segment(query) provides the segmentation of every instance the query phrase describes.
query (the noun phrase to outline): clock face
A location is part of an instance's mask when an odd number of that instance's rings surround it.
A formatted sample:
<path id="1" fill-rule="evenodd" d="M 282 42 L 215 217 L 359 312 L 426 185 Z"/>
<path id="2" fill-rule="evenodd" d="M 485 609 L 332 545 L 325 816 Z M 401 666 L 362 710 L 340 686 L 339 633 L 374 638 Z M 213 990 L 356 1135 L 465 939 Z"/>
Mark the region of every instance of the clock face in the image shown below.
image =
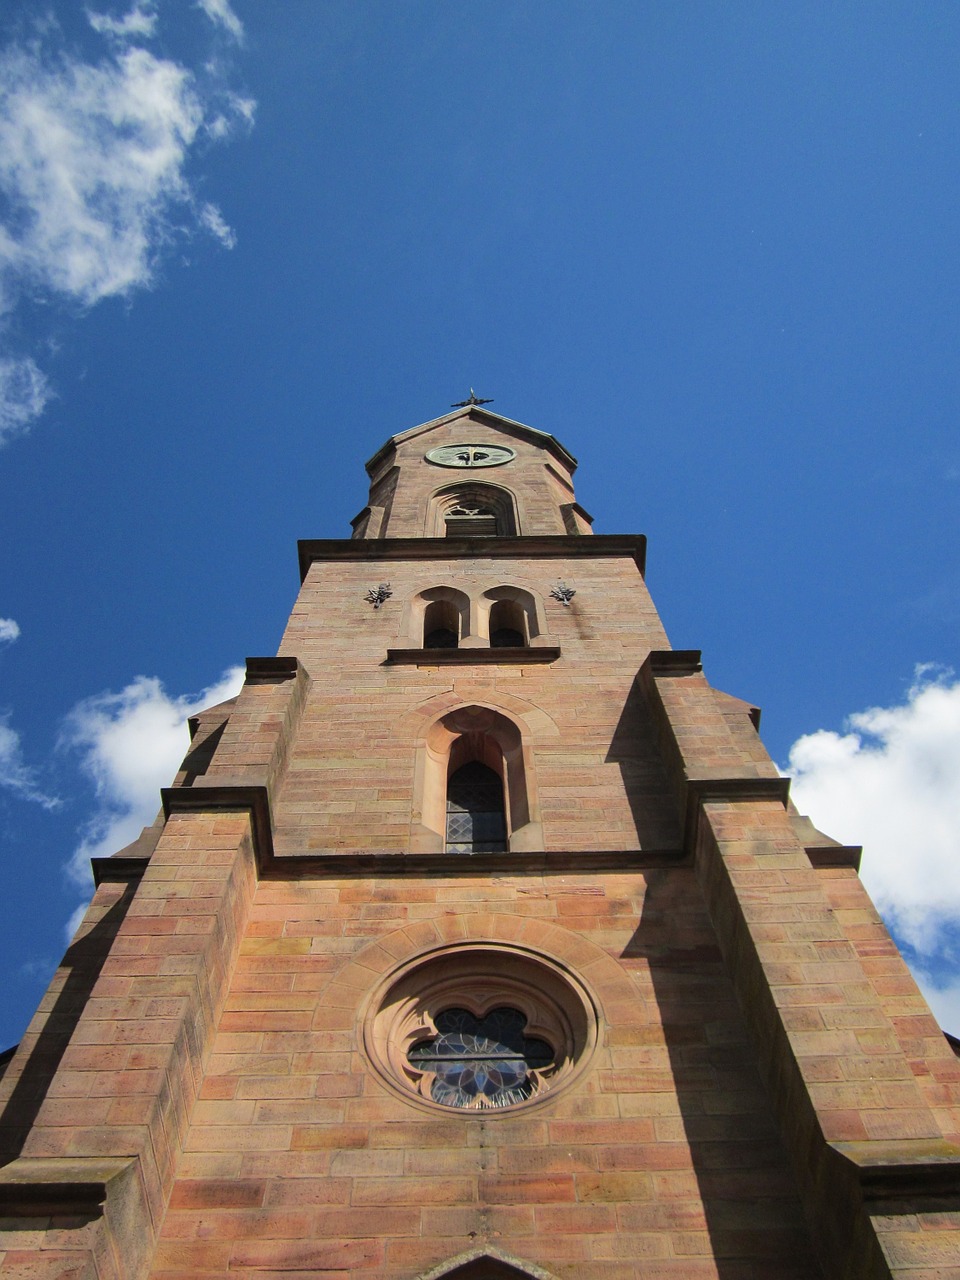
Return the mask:
<path id="1" fill-rule="evenodd" d="M 455 444 L 438 447 L 426 453 L 425 458 L 428 462 L 444 467 L 471 468 L 499 466 L 509 462 L 516 456 L 514 451 L 507 447 L 495 445 Z"/>

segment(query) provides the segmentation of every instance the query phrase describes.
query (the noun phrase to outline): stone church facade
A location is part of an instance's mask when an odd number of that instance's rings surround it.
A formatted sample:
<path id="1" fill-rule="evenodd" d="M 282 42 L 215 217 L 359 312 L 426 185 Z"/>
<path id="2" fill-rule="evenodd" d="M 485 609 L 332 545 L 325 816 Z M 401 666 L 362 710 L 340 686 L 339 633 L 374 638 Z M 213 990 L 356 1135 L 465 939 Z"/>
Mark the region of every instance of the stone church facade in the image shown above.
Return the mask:
<path id="1" fill-rule="evenodd" d="M 301 542 L 302 586 L 276 657 L 249 659 L 240 696 L 195 717 L 192 744 L 155 825 L 117 856 L 96 861 L 93 905 L 0 1084 L 0 1276 L 50 1280 L 509 1280 L 941 1280 L 960 1276 L 960 1066 L 857 878 L 858 850 L 840 846 L 798 814 L 757 733 L 757 709 L 708 685 L 696 652 L 672 650 L 644 583 L 644 538 L 595 534 L 573 491 L 574 460 L 553 437 L 471 404 L 390 439 L 369 463 L 370 497 L 350 539 Z"/>

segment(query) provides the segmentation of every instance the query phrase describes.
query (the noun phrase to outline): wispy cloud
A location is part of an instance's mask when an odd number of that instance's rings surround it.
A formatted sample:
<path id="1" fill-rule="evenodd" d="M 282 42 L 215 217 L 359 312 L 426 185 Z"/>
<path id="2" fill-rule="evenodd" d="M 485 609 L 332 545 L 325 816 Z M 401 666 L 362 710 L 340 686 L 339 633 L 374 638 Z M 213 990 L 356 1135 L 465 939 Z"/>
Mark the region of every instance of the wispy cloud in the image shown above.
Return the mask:
<path id="1" fill-rule="evenodd" d="M 253 103 L 224 88 L 217 62 L 208 62 L 199 74 L 143 46 L 157 33 L 155 5 L 141 0 L 122 17 L 88 11 L 89 22 L 106 42 L 100 61 L 85 61 L 63 48 L 52 50 L 41 41 L 13 45 L 0 54 L 0 195 L 4 212 L 0 230 L 0 314 L 7 315 L 24 295 L 89 307 L 110 296 L 126 296 L 153 283 L 160 258 L 177 236 L 203 229 L 228 248 L 236 241 L 217 206 L 198 200 L 186 172 L 187 160 L 201 139 L 221 140 L 253 117 Z M 26 428 L 42 411 L 51 394 L 44 375 L 29 354 L 13 354 L 0 363 L 0 441 Z M 232 11 L 225 4 L 218 20 L 228 26 Z"/>
<path id="2" fill-rule="evenodd" d="M 235 696 L 243 683 L 243 669 L 231 667 L 218 681 L 198 694 L 169 695 L 157 678 L 140 676 L 119 693 L 107 692 L 82 701 L 68 714 L 61 744 L 80 753 L 80 766 L 95 785 L 96 807 L 83 832 L 82 840 L 66 867 L 71 882 L 85 888 L 90 885 L 90 857 L 110 855 L 135 839 L 143 827 L 153 823 L 159 807 L 159 788 L 171 783 L 189 744 L 188 718 L 204 708 Z"/>
<path id="3" fill-rule="evenodd" d="M 59 807 L 61 802 L 57 797 L 47 793 L 39 783 L 37 771 L 26 764 L 20 734 L 12 727 L 10 711 L 0 711 L 0 786 L 23 800 L 37 803 L 49 810 Z M 20 637 L 21 631 L 19 624 L 12 618 L 0 617 L 0 647 L 13 643 Z"/>
<path id="4" fill-rule="evenodd" d="M 198 0 L 198 6 L 212 22 L 221 27 L 239 43 L 243 40 L 244 30 L 241 22 L 231 7 L 229 0 Z"/>
<path id="5" fill-rule="evenodd" d="M 87 18 L 94 30 L 101 34 L 122 40 L 128 40 L 134 38 L 150 38 L 155 34 L 157 21 L 156 9 L 151 0 L 137 0 L 129 12 L 119 18 L 103 13 L 86 10 Z"/>
<path id="6" fill-rule="evenodd" d="M 24 356 L 17 358 L 0 358 L 0 447 L 16 435 L 28 428 L 32 421 L 42 413 L 51 396 L 48 380 L 31 357 Z M 3 231 L 0 227 L 0 245 L 2 245 Z"/>
<path id="7" fill-rule="evenodd" d="M 914 952 L 915 968 L 929 998 L 960 1027 L 960 980 L 954 948 L 960 921 L 960 682 L 952 672 L 920 666 L 902 705 L 869 709 L 850 716 L 844 734 L 825 729 L 802 737 L 791 748 L 787 772 L 793 775 L 792 795 L 796 805 L 832 837 L 864 846 L 862 874 L 866 887 L 897 937 Z"/>
<path id="8" fill-rule="evenodd" d="M 0 711 L 0 786 L 12 792 L 20 798 L 37 803 L 48 809 L 58 808 L 60 802 L 57 797 L 47 794 L 40 785 L 35 771 L 27 765 L 24 759 L 20 734 L 10 725 L 10 713 Z"/>

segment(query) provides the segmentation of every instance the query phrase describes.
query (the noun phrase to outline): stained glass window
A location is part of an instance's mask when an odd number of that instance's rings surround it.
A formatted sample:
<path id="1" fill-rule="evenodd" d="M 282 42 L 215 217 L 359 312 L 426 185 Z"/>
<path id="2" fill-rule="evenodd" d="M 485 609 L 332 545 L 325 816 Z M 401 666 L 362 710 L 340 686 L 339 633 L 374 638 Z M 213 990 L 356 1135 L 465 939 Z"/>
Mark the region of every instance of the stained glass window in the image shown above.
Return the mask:
<path id="1" fill-rule="evenodd" d="M 465 765 L 449 777 L 447 793 L 446 851 L 460 853 L 505 851 L 507 847 L 503 792 L 503 785 L 499 776 L 486 766 L 476 760 Z"/>
<path id="2" fill-rule="evenodd" d="M 518 1010 L 505 1006 L 494 1009 L 479 1020 L 466 1009 L 450 1008 L 435 1017 L 436 1035 L 413 1046 L 407 1055 L 411 1065 L 421 1071 L 435 1073 L 430 1092 L 433 1100 L 444 1105 L 459 1108 L 503 1107 L 524 1101 L 536 1091 L 537 1081 L 532 1072 L 549 1067 L 554 1061 L 554 1051 L 546 1041 L 524 1036 L 527 1018 Z"/>

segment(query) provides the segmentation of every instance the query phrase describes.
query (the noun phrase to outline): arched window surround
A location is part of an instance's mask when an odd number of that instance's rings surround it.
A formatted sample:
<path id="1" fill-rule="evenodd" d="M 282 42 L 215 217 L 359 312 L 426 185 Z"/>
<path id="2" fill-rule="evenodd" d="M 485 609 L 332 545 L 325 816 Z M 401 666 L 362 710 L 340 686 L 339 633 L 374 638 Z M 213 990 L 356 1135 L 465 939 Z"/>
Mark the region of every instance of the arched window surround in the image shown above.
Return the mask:
<path id="1" fill-rule="evenodd" d="M 489 644 L 497 620 L 496 614 L 502 611 L 511 620 L 506 624 L 514 627 L 521 633 L 525 645 L 533 645 L 544 629 L 542 622 L 542 606 L 532 592 L 521 587 L 510 585 L 500 585 L 483 591 L 478 598 L 476 612 L 477 616 L 476 629 L 482 643 Z M 506 606 L 498 611 L 497 606 Z"/>
<path id="2" fill-rule="evenodd" d="M 441 612 L 451 629 L 457 633 L 459 646 L 481 643 L 471 636 L 472 624 L 472 610 L 470 597 L 464 592 L 456 588 L 447 586 L 436 586 L 418 592 L 410 601 L 403 628 L 406 636 L 418 647 L 424 647 L 428 617 Z M 439 610 L 431 606 L 440 606 Z"/>
<path id="3" fill-rule="evenodd" d="M 451 1116 L 451 1108 L 433 1096 L 427 1066 L 410 1062 L 410 1049 L 437 1034 L 437 1016 L 457 1007 L 482 1020 L 496 1008 L 513 1008 L 526 1020 L 525 1036 L 544 1041 L 551 1051 L 552 1062 L 537 1068 L 536 1090 L 528 1097 L 503 1107 L 456 1108 L 461 1116 L 480 1116 L 493 1121 L 517 1111 L 537 1109 L 571 1086 L 589 1067 L 600 1040 L 600 1007 L 596 997 L 572 966 L 547 951 L 527 945 L 525 941 L 476 935 L 423 948 L 385 973 L 370 992 L 363 1014 L 361 1048 L 378 1079 L 393 1093 L 421 1111 Z"/>
<path id="4" fill-rule="evenodd" d="M 497 537 L 516 536 L 521 532 L 516 497 L 510 490 L 497 485 L 471 480 L 449 484 L 435 491 L 428 500 L 424 536 L 441 538 L 446 536 L 446 516 L 460 505 L 477 506 L 492 510 L 496 518 Z"/>
<path id="5" fill-rule="evenodd" d="M 539 850 L 543 848 L 543 833 L 531 751 L 515 721 L 500 711 L 488 706 L 473 704 L 459 707 L 439 716 L 431 722 L 418 746 L 415 769 L 415 801 L 410 845 L 414 852 L 442 852 L 445 846 L 447 781 L 450 775 L 466 763 L 476 760 L 493 770 L 503 781 L 508 851 Z"/>

